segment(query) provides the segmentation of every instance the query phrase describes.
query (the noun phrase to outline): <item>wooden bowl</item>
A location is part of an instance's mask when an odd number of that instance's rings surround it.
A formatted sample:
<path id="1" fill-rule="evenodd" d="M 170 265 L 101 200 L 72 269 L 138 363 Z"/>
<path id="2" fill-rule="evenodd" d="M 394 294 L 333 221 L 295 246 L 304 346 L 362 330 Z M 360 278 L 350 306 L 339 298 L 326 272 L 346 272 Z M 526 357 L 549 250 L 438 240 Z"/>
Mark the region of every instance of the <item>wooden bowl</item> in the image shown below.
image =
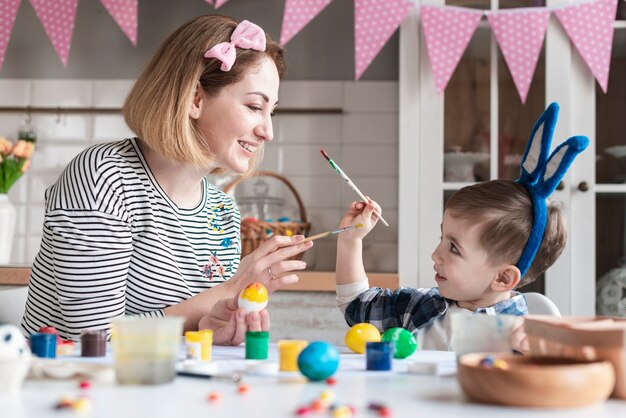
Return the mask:
<path id="1" fill-rule="evenodd" d="M 531 356 L 518 356 L 506 354 L 473 353 L 460 356 L 458 363 L 458 380 L 465 393 L 473 400 L 484 403 L 529 407 L 538 407 L 557 408 L 586 406 L 606 400 L 612 392 L 615 382 L 615 374 L 610 361 L 587 362 L 555 357 Z M 495 359 L 505 360 L 506 368 L 480 366 L 480 362 L 489 354 Z"/>

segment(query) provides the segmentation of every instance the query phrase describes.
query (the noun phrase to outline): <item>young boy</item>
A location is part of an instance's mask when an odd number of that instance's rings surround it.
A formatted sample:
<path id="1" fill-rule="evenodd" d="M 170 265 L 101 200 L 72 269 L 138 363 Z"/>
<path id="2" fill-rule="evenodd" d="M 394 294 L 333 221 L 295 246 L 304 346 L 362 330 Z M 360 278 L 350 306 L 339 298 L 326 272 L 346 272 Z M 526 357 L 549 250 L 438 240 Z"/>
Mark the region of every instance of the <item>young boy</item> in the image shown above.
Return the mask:
<path id="1" fill-rule="evenodd" d="M 440 242 L 432 254 L 437 287 L 428 289 L 402 288 L 393 291 L 369 286 L 362 259 L 362 240 L 373 227 L 379 218 L 380 208 L 374 201 L 352 203 L 340 223 L 340 228 L 361 223 L 365 226 L 339 234 L 336 267 L 337 302 L 349 326 L 363 322 L 371 323 L 382 331 L 392 327 L 402 327 L 416 333 L 421 349 L 450 350 L 451 322 L 449 313 L 460 311 L 493 314 L 525 315 L 529 313 L 523 295 L 514 290 L 531 282 L 555 262 L 566 244 L 566 232 L 563 218 L 558 207 L 546 199 L 556 186 L 577 154 L 585 148 L 588 142 L 585 137 L 574 137 L 559 146 L 548 159 L 548 152 L 559 106 L 552 104 L 535 125 L 522 164 L 522 175 L 518 181 L 494 180 L 467 186 L 454 193 L 446 203 L 441 230 Z M 523 333 L 519 330 L 514 348 L 524 350 Z"/>

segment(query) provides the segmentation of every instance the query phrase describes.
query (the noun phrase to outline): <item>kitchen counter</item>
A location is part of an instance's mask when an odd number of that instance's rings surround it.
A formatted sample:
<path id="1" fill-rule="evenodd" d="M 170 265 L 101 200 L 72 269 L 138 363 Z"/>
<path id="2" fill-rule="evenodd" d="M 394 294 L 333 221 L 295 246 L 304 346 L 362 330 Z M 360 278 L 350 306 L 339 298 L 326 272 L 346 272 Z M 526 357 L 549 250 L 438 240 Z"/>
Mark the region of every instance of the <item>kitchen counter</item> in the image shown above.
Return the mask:
<path id="1" fill-rule="evenodd" d="M 334 272 L 324 272 L 306 271 L 298 274 L 301 280 L 295 284 L 287 286 L 282 290 L 289 291 L 333 292 L 335 292 L 335 283 Z M 27 286 L 30 273 L 30 267 L 21 265 L 0 266 L 0 286 Z M 370 286 L 375 286 L 394 289 L 398 287 L 398 275 L 395 273 L 373 273 L 368 275 Z"/>

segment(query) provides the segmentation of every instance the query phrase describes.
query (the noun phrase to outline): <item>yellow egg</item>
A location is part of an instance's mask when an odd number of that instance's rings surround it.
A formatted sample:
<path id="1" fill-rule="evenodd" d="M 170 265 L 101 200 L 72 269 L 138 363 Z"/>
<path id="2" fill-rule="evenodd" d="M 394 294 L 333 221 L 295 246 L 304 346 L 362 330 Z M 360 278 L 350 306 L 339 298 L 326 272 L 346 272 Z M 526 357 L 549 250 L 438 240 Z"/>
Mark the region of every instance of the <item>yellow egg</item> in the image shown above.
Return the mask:
<path id="1" fill-rule="evenodd" d="M 263 284 L 258 282 L 256 282 L 251 284 L 241 291 L 238 301 L 238 306 L 248 312 L 259 312 L 267 306 L 268 302 L 268 294 L 267 290 Z"/>
<path id="2" fill-rule="evenodd" d="M 363 354 L 366 350 L 366 342 L 381 342 L 381 335 L 378 329 L 374 325 L 367 323 L 354 324 L 347 332 L 345 336 L 345 343 L 348 348 L 357 353 Z"/>

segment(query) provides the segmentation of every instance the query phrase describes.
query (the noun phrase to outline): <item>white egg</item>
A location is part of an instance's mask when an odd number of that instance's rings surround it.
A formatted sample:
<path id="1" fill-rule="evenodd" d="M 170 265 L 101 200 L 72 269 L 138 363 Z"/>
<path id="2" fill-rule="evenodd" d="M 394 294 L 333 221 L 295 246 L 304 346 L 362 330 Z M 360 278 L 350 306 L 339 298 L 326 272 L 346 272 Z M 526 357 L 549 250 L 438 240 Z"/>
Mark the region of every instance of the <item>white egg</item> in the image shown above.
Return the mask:
<path id="1" fill-rule="evenodd" d="M 12 359 L 25 357 L 30 355 L 30 350 L 25 338 L 20 331 L 15 325 L 0 323 L 0 359 Z"/>
<path id="2" fill-rule="evenodd" d="M 267 301 L 263 302 L 257 302 L 251 301 L 245 298 L 244 298 L 240 295 L 238 300 L 238 304 L 240 308 L 244 309 L 247 312 L 258 312 L 265 308 L 266 307 L 268 303 Z"/>

